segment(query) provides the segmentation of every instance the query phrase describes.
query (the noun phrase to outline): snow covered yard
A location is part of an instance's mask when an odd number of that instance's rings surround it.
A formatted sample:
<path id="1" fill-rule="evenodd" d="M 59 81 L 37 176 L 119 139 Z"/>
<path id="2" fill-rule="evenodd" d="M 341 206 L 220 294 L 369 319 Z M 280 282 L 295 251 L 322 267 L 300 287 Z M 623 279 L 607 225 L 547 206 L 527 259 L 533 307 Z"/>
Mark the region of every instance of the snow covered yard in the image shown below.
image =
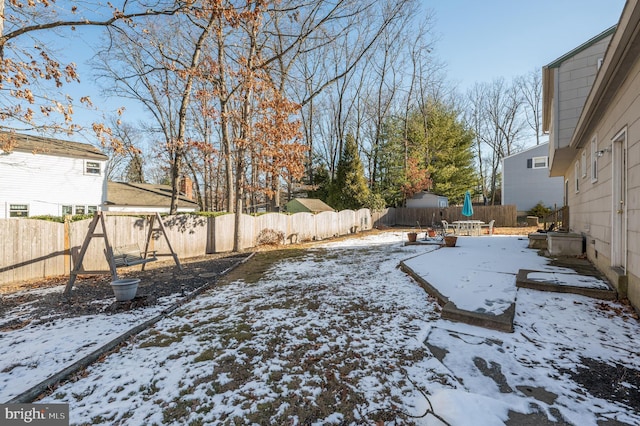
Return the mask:
<path id="1" fill-rule="evenodd" d="M 640 361 L 637 342 L 640 326 L 632 311 L 620 303 L 604 302 L 579 296 L 518 289 L 515 333 L 502 333 L 441 320 L 438 306 L 416 283 L 396 268 L 399 262 L 415 256 L 444 255 L 446 249 L 436 251 L 434 246 L 403 246 L 404 233 L 388 232 L 330 243 L 307 250 L 288 250 L 273 264 L 274 253 L 259 253 L 252 261 L 231 273 L 225 282 L 196 299 L 58 388 L 39 402 L 69 402 L 72 424 L 165 424 L 188 425 L 217 424 L 349 424 L 487 425 L 518 424 L 520 417 L 547 419 L 563 424 L 595 425 L 606 418 L 633 425 L 640 422 Z M 15 347 L 27 353 L 30 342 L 15 342 Z M 598 387 L 585 381 L 600 373 Z M 77 347 L 88 337 L 69 337 Z M 96 335 L 108 326 L 95 322 Z M 29 338 L 38 341 L 37 330 L 32 330 Z M 510 262 L 508 252 L 501 254 L 503 262 Z M 40 338 L 52 332 L 42 327 Z M 538 255 L 531 249 L 531 263 Z"/>

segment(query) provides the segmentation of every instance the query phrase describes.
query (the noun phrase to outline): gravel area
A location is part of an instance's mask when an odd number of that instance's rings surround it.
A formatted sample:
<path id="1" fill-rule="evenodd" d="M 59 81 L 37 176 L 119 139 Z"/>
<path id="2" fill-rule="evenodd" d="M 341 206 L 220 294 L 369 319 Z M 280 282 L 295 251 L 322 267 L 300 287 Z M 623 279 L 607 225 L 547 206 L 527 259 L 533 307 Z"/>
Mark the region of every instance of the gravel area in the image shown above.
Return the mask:
<path id="1" fill-rule="evenodd" d="M 181 272 L 172 261 L 161 261 L 145 264 L 145 271 L 141 271 L 141 266 L 136 266 L 118 269 L 119 278 L 140 278 L 137 296 L 130 302 L 117 302 L 110 287 L 111 275 L 101 275 L 79 276 L 73 287 L 71 298 L 68 300 L 62 295 L 69 277 L 57 277 L 14 284 L 0 288 L 0 332 L 48 322 L 61 317 L 71 317 L 123 311 L 156 304 L 157 299 L 174 294 L 188 294 L 196 290 L 214 283 L 230 267 L 248 257 L 251 253 L 211 255 L 188 259 L 181 261 L 183 268 Z M 29 307 L 23 315 L 7 317 L 7 312 L 14 311 L 21 306 Z"/>

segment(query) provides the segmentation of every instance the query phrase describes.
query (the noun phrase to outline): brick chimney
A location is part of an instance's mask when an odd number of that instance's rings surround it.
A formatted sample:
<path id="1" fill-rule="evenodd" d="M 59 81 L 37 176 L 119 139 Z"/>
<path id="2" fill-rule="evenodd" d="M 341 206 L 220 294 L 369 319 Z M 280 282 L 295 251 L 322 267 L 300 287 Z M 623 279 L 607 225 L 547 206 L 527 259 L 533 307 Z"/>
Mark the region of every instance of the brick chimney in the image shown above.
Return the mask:
<path id="1" fill-rule="evenodd" d="M 186 198 L 190 200 L 193 200 L 193 182 L 188 176 L 184 175 L 183 175 L 180 180 L 179 192 Z"/>

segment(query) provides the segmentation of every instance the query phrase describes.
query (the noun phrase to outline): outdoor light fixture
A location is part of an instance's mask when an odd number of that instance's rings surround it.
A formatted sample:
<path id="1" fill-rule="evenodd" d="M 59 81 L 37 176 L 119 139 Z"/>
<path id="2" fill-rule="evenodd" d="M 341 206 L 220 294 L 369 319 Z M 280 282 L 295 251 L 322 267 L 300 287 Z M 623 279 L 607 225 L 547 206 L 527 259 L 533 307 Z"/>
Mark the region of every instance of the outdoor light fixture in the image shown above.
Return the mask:
<path id="1" fill-rule="evenodd" d="M 611 153 L 612 151 L 612 150 L 611 146 L 610 146 L 606 148 L 595 152 L 597 157 L 601 157 L 603 156 L 605 152 Z"/>

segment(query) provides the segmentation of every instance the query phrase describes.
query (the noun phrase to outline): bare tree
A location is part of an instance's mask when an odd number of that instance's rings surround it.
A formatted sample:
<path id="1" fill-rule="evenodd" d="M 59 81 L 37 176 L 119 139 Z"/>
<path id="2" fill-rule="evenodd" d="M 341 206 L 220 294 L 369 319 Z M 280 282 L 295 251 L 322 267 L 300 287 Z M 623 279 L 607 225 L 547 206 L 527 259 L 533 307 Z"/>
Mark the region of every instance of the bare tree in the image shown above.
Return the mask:
<path id="1" fill-rule="evenodd" d="M 534 70 L 516 80 L 516 82 L 523 96 L 525 117 L 527 123 L 535 135 L 536 141 L 536 145 L 540 144 L 542 113 L 542 73 L 538 70 Z"/>
<path id="2" fill-rule="evenodd" d="M 118 150 L 111 146 L 105 147 L 109 156 L 108 168 L 106 172 L 108 180 L 144 182 L 144 161 L 140 144 L 141 138 L 141 132 L 131 124 L 120 122 L 120 117 L 113 117 L 110 122 L 110 126 L 113 130 L 113 137 L 117 138 L 121 142 L 121 146 Z M 133 181 L 128 178 L 134 177 Z"/>
<path id="3" fill-rule="evenodd" d="M 101 61 L 100 66 L 104 74 L 116 83 L 116 92 L 141 102 L 155 119 L 163 138 L 169 157 L 172 192 L 170 214 L 176 214 L 179 183 L 182 173 L 183 162 L 187 148 L 187 117 L 193 94 L 194 83 L 202 57 L 202 52 L 221 11 L 213 9 L 191 9 L 183 18 L 150 25 L 142 29 L 125 27 L 115 28 L 112 34 L 115 39 L 100 56 Z M 181 25 L 190 24 L 187 31 L 180 31 Z M 114 63 L 113 58 L 118 58 L 120 62 Z"/>
<path id="4" fill-rule="evenodd" d="M 54 38 L 85 26 L 100 27 L 110 27 L 118 23 L 133 24 L 138 18 L 174 14 L 184 6 L 178 2 L 157 0 L 135 2 L 121 1 L 107 4 L 97 1 L 56 3 L 55 7 L 48 0 L 0 0 L 0 95 L 1 103 L 0 112 L 1 128 L 8 130 L 39 130 L 51 132 L 61 131 L 72 132 L 80 128 L 72 122 L 75 100 L 61 91 L 65 84 L 80 81 L 74 62 L 63 64 L 56 58 Z M 108 134 L 108 130 L 102 125 L 95 125 L 99 135 Z M 87 96 L 79 98 L 79 102 L 87 107 L 92 104 Z"/>
<path id="5" fill-rule="evenodd" d="M 471 111 L 467 114 L 471 118 L 473 127 L 476 132 L 476 144 L 481 173 L 488 182 L 484 182 L 487 186 L 491 204 L 495 204 L 502 160 L 505 156 L 509 156 L 521 149 L 520 143 L 525 123 L 522 116 L 523 100 L 517 84 L 507 82 L 502 78 L 497 78 L 492 83 L 478 84 L 468 93 Z M 482 171 L 483 162 L 488 162 L 486 173 Z M 486 146 L 488 151 L 483 154 L 481 146 Z"/>

